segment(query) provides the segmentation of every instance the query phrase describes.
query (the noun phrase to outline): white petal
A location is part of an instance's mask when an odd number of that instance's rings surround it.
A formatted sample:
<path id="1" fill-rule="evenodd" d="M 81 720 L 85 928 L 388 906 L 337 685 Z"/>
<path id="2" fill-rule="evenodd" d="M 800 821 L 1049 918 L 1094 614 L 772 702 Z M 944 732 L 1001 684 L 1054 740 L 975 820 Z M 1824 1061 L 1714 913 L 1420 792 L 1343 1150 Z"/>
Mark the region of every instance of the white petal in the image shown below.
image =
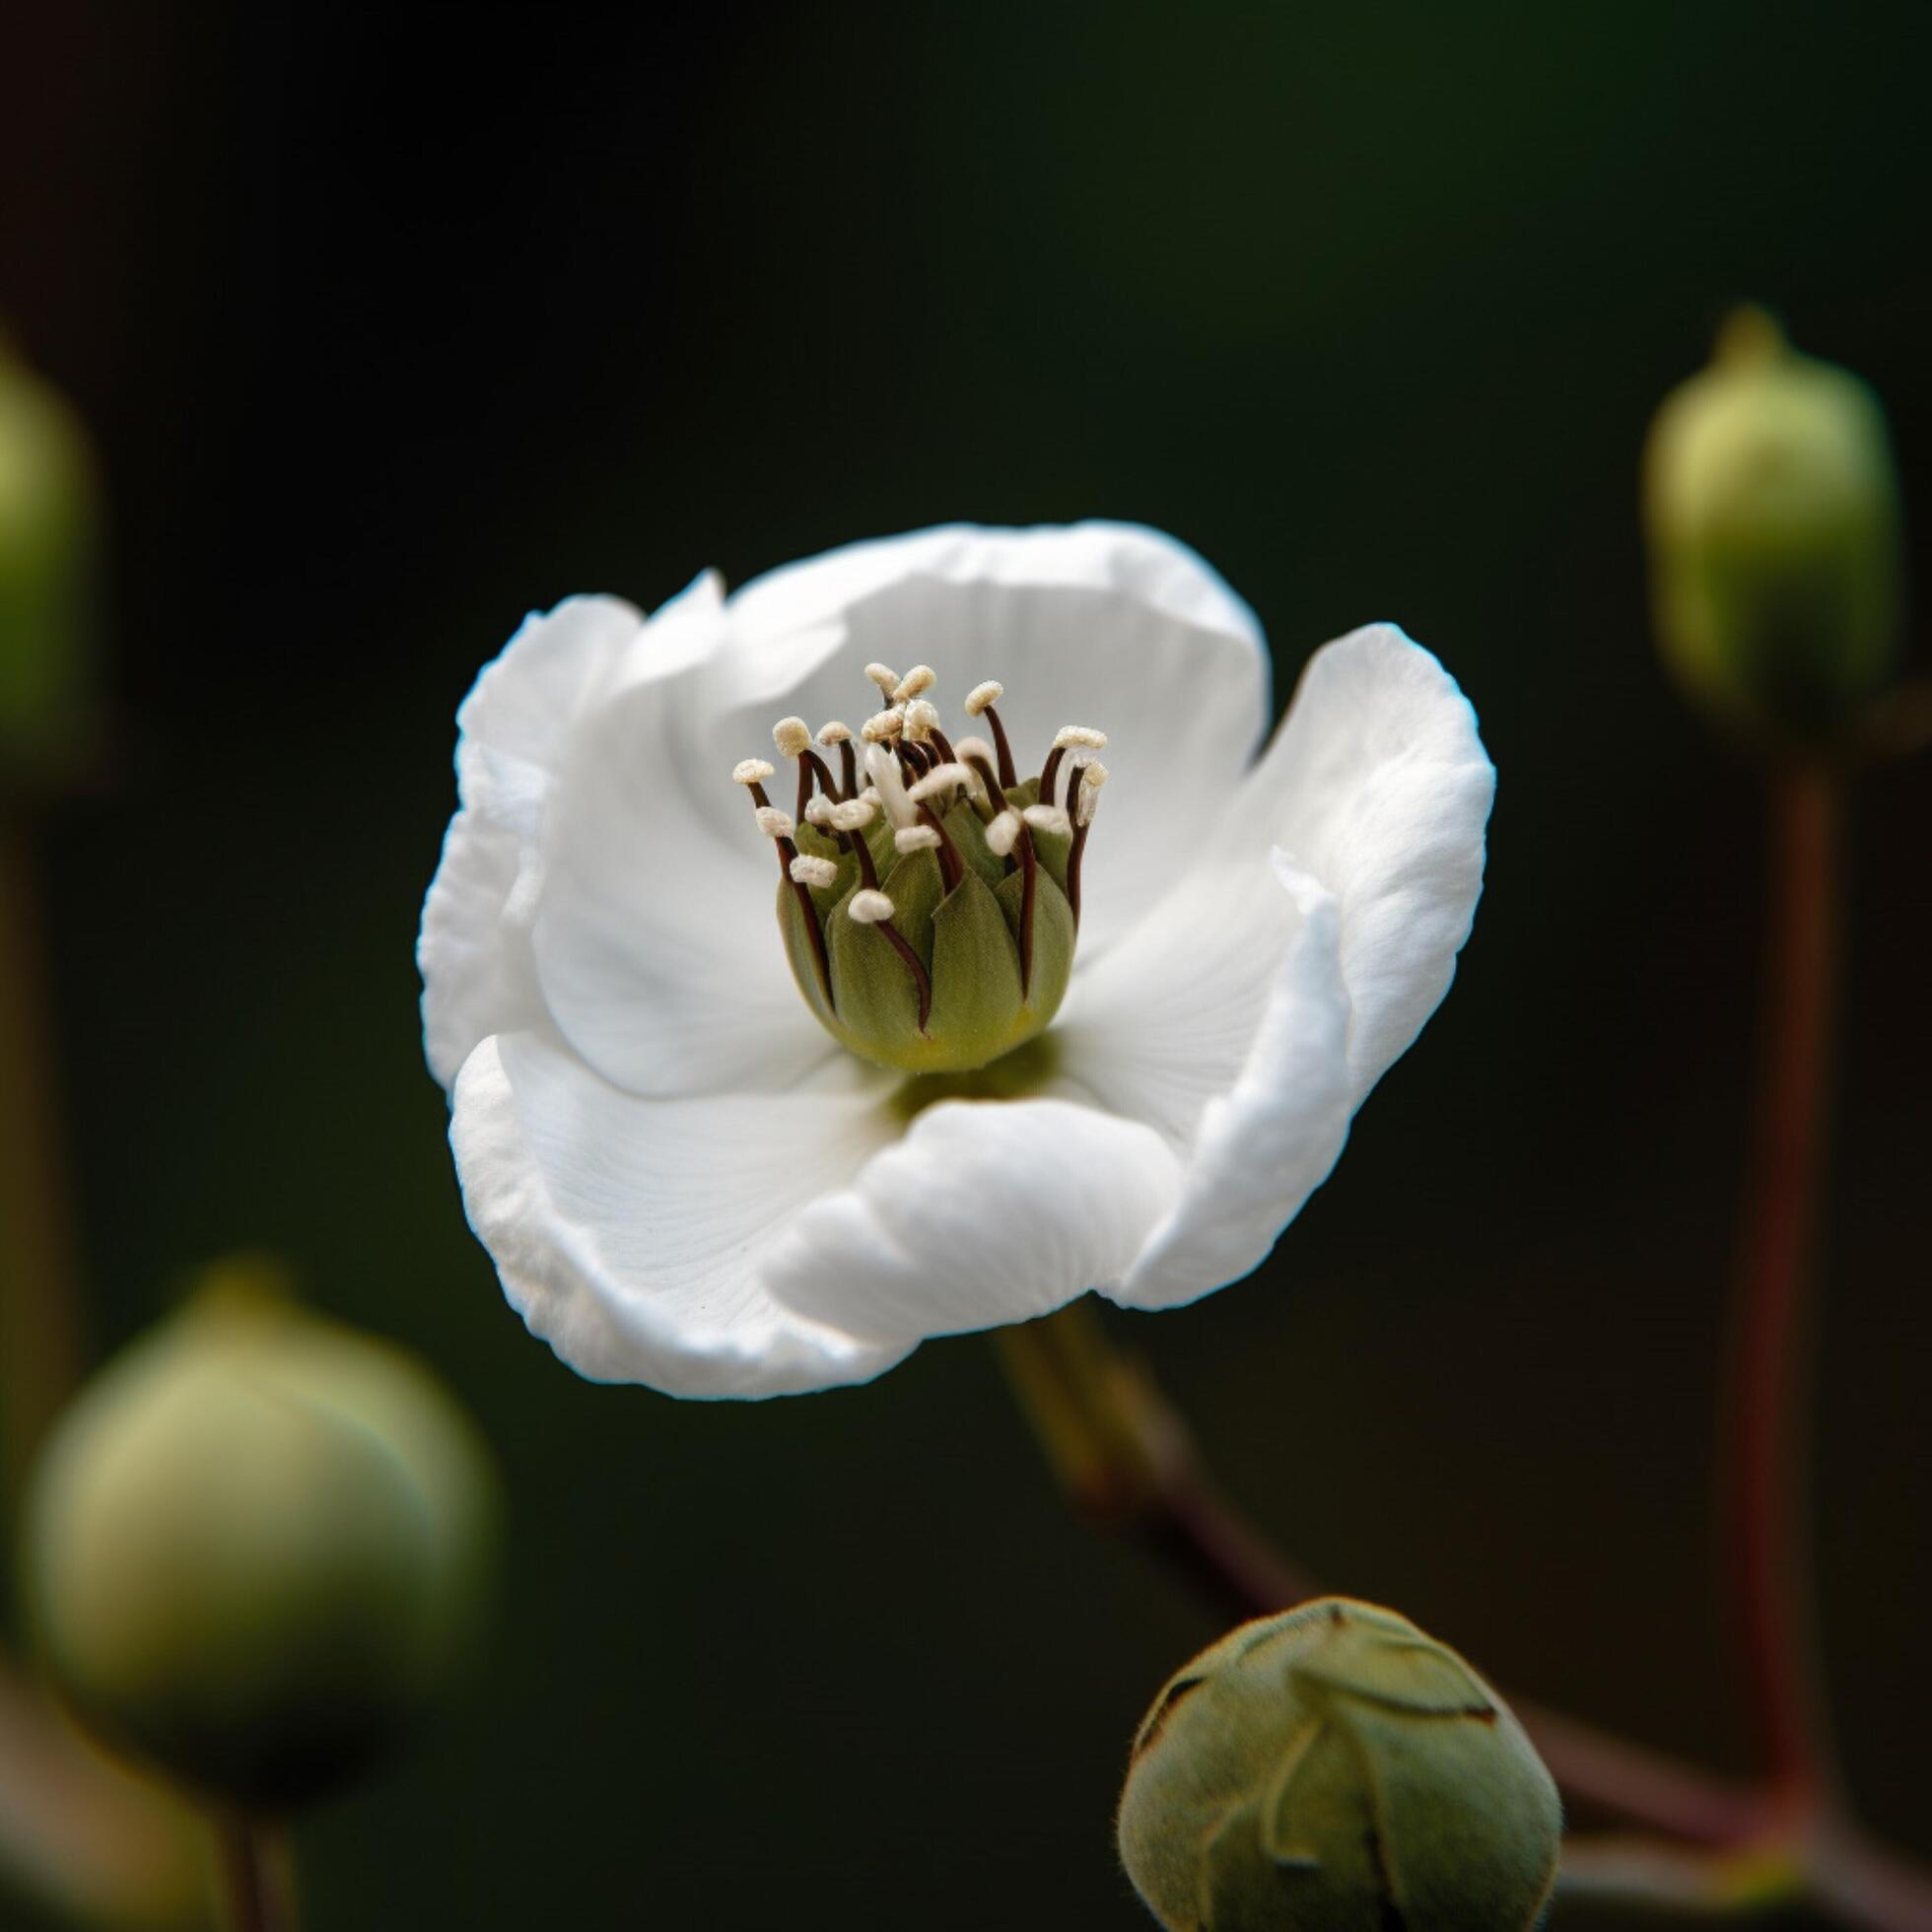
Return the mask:
<path id="1" fill-rule="evenodd" d="M 1252 879 L 1233 867 L 1223 876 L 1240 894 L 1225 900 L 1221 923 L 1194 931 L 1195 975 L 1183 977 L 1143 951 L 1134 964 L 1148 977 L 1139 1025 L 1117 1022 L 1098 1053 L 1091 1029 L 1069 1039 L 1070 1070 L 1112 1104 L 1143 1112 L 1179 1138 L 1186 1162 L 1180 1196 L 1111 1297 L 1127 1306 L 1159 1307 L 1183 1303 L 1253 1271 L 1332 1168 L 1344 1144 L 1352 1108 L 1346 1045 L 1349 1015 L 1338 950 L 1338 908 L 1328 893 L 1277 851 L 1269 857 L 1270 878 Z"/>
<path id="2" fill-rule="evenodd" d="M 476 1043 L 496 1032 L 539 1024 L 544 1006 L 527 936 L 531 892 L 521 888 L 523 847 L 516 834 L 477 810 L 459 809 L 448 829 L 440 865 L 426 901 L 416 955 L 424 987 L 422 1005 L 426 1053 L 432 1072 L 447 1090 Z"/>
<path id="3" fill-rule="evenodd" d="M 632 685 L 580 724 L 546 809 L 542 850 L 544 889 L 532 938 L 543 994 L 561 1032 L 603 1077 L 635 1094 L 658 1097 L 724 1091 L 778 1091 L 838 1049 L 811 1017 L 792 979 L 778 923 L 779 850 L 757 829 L 748 793 L 729 779 L 733 760 L 720 753 L 705 761 L 692 723 L 706 715 L 711 666 Z M 785 797 L 788 777 L 770 781 Z"/>
<path id="4" fill-rule="evenodd" d="M 758 579 L 730 597 L 738 709 L 727 723 L 730 742 L 755 743 L 776 711 L 842 717 L 862 696 L 862 665 L 870 658 L 898 664 L 915 655 L 937 669 L 936 701 L 950 735 L 965 728 L 964 697 L 985 678 L 1005 685 L 1000 707 L 1022 778 L 1037 773 L 1057 729 L 1072 721 L 1106 728 L 1115 777 L 1106 823 L 1084 861 L 1082 953 L 1092 958 L 1146 902 L 1148 880 L 1173 875 L 1231 795 L 1267 723 L 1267 658 L 1254 614 L 1190 549 L 1142 526 L 1096 522 L 1058 528 L 1011 530 L 954 526 L 845 548 Z"/>
<path id="5" fill-rule="evenodd" d="M 535 831 L 544 793 L 573 726 L 613 679 L 626 651 L 643 628 L 643 616 L 630 604 L 608 596 L 571 597 L 548 613 L 532 613 L 497 657 L 483 669 L 458 712 L 458 777 L 463 803 L 526 834 Z"/>
<path id="6" fill-rule="evenodd" d="M 534 1032 L 486 1040 L 465 1063 L 456 1080 L 451 1135 L 469 1221 L 496 1261 L 506 1294 L 530 1327 L 575 1370 L 593 1379 L 642 1382 L 682 1396 L 756 1398 L 866 1380 L 901 1357 L 907 1346 L 860 1337 L 783 1306 L 759 1283 L 757 1262 L 778 1229 L 810 1199 L 845 1185 L 896 1127 L 864 1081 L 768 1098 L 732 1097 L 649 1102 L 600 1081 L 566 1046 Z"/>
<path id="7" fill-rule="evenodd" d="M 1260 650 L 1262 630 L 1252 610 L 1197 552 L 1167 534 L 1144 525 L 1098 519 L 1069 525 L 1022 528 L 954 524 L 853 543 L 768 573 L 742 586 L 730 599 L 735 620 L 746 638 L 781 638 L 842 618 L 855 605 L 913 577 L 932 577 L 959 585 L 993 581 L 1020 587 L 1117 588 L 1188 625 L 1248 639 Z M 948 701 L 963 704 L 970 687 L 958 686 Z"/>
<path id="8" fill-rule="evenodd" d="M 815 1202 L 789 1224 L 764 1273 L 774 1296 L 799 1313 L 901 1346 L 928 1337 L 1027 1320 L 1119 1279 L 1176 1197 L 1180 1167 L 1169 1145 L 1151 1129 L 1066 1098 L 1011 1102 L 945 1102 L 921 1113 L 904 1136 L 872 1158 L 853 1186 Z"/>
<path id="9" fill-rule="evenodd" d="M 1179 1149 L 1188 1170 L 1183 1197 L 1115 1296 L 1142 1306 L 1187 1300 L 1253 1269 L 1335 1162 L 1354 1107 L 1438 1002 L 1474 914 L 1493 777 L 1467 702 L 1433 658 L 1386 625 L 1356 633 L 1317 654 L 1277 738 L 1189 870 L 1147 918 L 1105 958 L 1077 971 L 1058 1027 L 1067 1070 L 1113 1109 L 1153 1123 Z"/>
<path id="10" fill-rule="evenodd" d="M 1334 896 L 1339 905 L 1342 971 L 1352 1014 L 1347 1045 L 1356 1103 L 1413 1041 L 1451 984 L 1456 955 L 1470 932 L 1484 867 L 1484 831 L 1494 792 L 1494 772 L 1479 736 L 1474 711 L 1444 667 L 1391 624 L 1365 627 L 1322 649 L 1308 664 L 1284 724 L 1238 797 L 1225 836 L 1280 847 Z"/>
<path id="11" fill-rule="evenodd" d="M 632 605 L 607 597 L 574 597 L 547 614 L 531 614 L 497 658 L 485 667 L 458 713 L 457 775 L 461 806 L 448 831 L 439 871 L 427 899 L 419 947 L 427 1054 L 436 1076 L 447 1087 L 473 1047 L 490 1033 L 532 1024 L 543 1006 L 531 954 L 530 928 L 541 893 L 540 836 L 547 801 L 578 723 L 634 674 L 640 654 L 666 663 L 688 654 L 686 615 L 708 603 L 714 614 L 722 605 L 716 580 L 703 579 L 647 625 Z"/>

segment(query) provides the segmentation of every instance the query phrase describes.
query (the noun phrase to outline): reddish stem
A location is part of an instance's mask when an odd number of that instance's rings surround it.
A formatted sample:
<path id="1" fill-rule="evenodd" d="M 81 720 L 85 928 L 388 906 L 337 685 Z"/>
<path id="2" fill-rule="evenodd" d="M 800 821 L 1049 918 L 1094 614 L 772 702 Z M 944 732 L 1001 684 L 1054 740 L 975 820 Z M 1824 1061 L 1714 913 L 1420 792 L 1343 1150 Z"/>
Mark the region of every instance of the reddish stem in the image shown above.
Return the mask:
<path id="1" fill-rule="evenodd" d="M 984 708 L 983 715 L 993 733 L 1000 787 L 1010 790 L 1017 785 L 1016 769 L 1004 727 L 994 706 L 989 704 Z"/>
<path id="2" fill-rule="evenodd" d="M 78 1316 L 78 1267 L 70 1215 L 71 1195 L 61 1156 L 65 1135 L 58 1102 L 48 973 L 30 829 L 8 804 L 0 800 L 0 1419 L 5 1431 L 4 1473 L 9 1489 L 20 1481 L 41 1432 L 78 1377 L 82 1351 Z"/>
<path id="3" fill-rule="evenodd" d="M 996 1332 L 1011 1378 L 1073 1505 L 1102 1527 L 1133 1530 L 1224 1620 L 1239 1621 L 1277 1612 L 1320 1592 L 1320 1584 L 1287 1559 L 1218 1489 L 1203 1465 L 1185 1422 L 1139 1364 L 1120 1355 L 1091 1308 L 1078 1302 L 1039 1321 Z M 1728 1846 L 1761 1836 L 1772 1815 L 1762 1796 L 1513 1696 L 1510 1702 L 1571 1802 L 1697 1843 Z"/>
<path id="4" fill-rule="evenodd" d="M 1729 1348 L 1728 1425 L 1721 1439 L 1720 1505 L 1741 1663 L 1776 1795 L 1794 1812 L 1809 1811 L 1829 1797 L 1833 1784 L 1832 1756 L 1815 1637 L 1808 1501 L 1810 1437 L 1807 1365 L 1814 1330 L 1813 1276 L 1840 953 L 1842 795 L 1836 775 L 1815 764 L 1775 771 L 1769 786 L 1769 866 L 1762 1061 L 1744 1203 Z"/>
<path id="5" fill-rule="evenodd" d="M 948 894 L 960 883 L 963 876 L 964 862 L 939 817 L 930 804 L 922 802 L 919 808 L 919 814 L 924 823 L 938 835 L 937 857 L 942 876 L 943 890 Z"/>
<path id="6" fill-rule="evenodd" d="M 298 1932 L 298 1911 L 292 1866 L 285 1835 L 258 1821 L 237 1817 L 225 1820 L 218 1826 L 224 1898 L 230 1932 Z"/>

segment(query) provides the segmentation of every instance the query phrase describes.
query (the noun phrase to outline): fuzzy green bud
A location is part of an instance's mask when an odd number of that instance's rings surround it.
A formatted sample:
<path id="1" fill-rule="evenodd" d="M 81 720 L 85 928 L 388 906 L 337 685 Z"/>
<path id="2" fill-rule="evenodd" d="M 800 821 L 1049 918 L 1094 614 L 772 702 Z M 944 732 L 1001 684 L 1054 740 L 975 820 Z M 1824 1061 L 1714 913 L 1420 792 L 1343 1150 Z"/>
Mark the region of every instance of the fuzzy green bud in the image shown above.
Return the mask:
<path id="1" fill-rule="evenodd" d="M 777 917 L 788 959 L 804 1002 L 827 1032 L 860 1057 L 909 1075 L 942 1075 L 983 1070 L 1035 1039 L 1057 1013 L 1070 978 L 1079 919 L 1081 862 L 1107 772 L 1095 756 L 1106 735 L 1081 725 L 1062 728 L 1037 776 L 1019 780 L 994 703 L 1002 687 L 982 683 L 966 700 L 969 717 L 986 717 L 999 743 L 963 736 L 956 750 L 941 730 L 937 708 L 922 696 L 936 680 L 930 666 L 918 665 L 901 680 L 880 663 L 865 673 L 895 703 L 865 722 L 862 751 L 842 723 L 821 727 L 816 751 L 802 719 L 782 719 L 772 734 L 779 754 L 800 762 L 795 814 L 777 807 L 764 788 L 777 769 L 759 757 L 740 761 L 732 777 L 751 794 L 755 826 L 778 851 Z"/>
<path id="2" fill-rule="evenodd" d="M 1670 394 L 1652 425 L 1645 459 L 1644 499 L 1659 644 L 1668 666 L 1691 696 L 1734 723 L 1809 739 L 1828 736 L 1851 705 L 1875 692 L 1893 671 L 1898 646 L 1900 532 L 1896 477 L 1882 410 L 1872 390 L 1854 375 L 1791 349 L 1774 321 L 1759 310 L 1741 310 L 1726 320 L 1710 366 Z"/>
<path id="3" fill-rule="evenodd" d="M 306 1311 L 276 1292 L 259 1268 L 232 1264 L 180 1312 L 110 1362 L 57 1421 L 34 1472 L 22 1557 L 30 1611 L 55 1682 L 78 1714 L 106 1740 L 206 1793 L 249 1810 L 279 1811 L 326 1793 L 379 1758 L 465 1658 L 485 1600 L 495 1530 L 495 1481 L 471 1423 L 432 1376 L 401 1349 Z"/>
<path id="4" fill-rule="evenodd" d="M 1168 1932 L 1375 1932 L 1394 1923 L 1431 1932 L 1523 1932 L 1538 1921 L 1553 1886 L 1562 1828 L 1557 1790 L 1527 1737 L 1495 1692 L 1462 1658 L 1395 1613 L 1344 1599 L 1325 1599 L 1241 1626 L 1186 1666 L 1164 1687 L 1137 1735 L 1118 1822 L 1120 1855 L 1137 1889 Z"/>
<path id="5" fill-rule="evenodd" d="M 0 780 L 43 779 L 74 763 L 87 734 L 94 664 L 89 633 L 97 544 L 97 492 L 87 439 L 72 411 L 55 391 L 19 361 L 0 337 Z"/>

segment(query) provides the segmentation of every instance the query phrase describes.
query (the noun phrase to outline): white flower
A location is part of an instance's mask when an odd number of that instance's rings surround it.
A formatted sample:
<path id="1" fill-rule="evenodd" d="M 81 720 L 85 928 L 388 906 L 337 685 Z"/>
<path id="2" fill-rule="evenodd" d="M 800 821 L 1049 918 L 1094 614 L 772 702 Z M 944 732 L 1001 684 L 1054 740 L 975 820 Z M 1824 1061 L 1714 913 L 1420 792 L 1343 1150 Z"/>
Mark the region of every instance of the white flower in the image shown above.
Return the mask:
<path id="1" fill-rule="evenodd" d="M 952 527 L 846 548 L 759 579 L 728 597 L 710 574 L 647 620 L 619 600 L 580 597 L 526 623 L 462 706 L 457 765 L 461 800 L 425 912 L 419 951 L 429 1062 L 452 1096 L 452 1143 L 469 1217 L 528 1326 L 582 1374 L 698 1396 L 766 1396 L 868 1379 L 933 1336 L 1033 1318 L 1094 1287 L 1127 1307 L 1182 1304 L 1254 1269 L 1339 1156 L 1352 1112 L 1445 994 L 1479 894 L 1493 778 L 1470 707 L 1435 659 L 1388 624 L 1361 629 L 1317 653 L 1274 740 L 1255 757 L 1269 715 L 1267 657 L 1255 616 L 1191 551 L 1143 527 L 1091 523 L 1024 532 Z M 742 788 L 777 720 L 848 717 L 915 657 L 915 682 L 963 737 L 1000 720 L 1025 774 L 1063 734 L 1062 832 L 1073 806 L 1087 832 L 1078 945 L 1063 1006 L 1039 1042 L 983 1075 L 908 1081 L 834 1043 L 794 984 L 774 915 L 819 871 L 791 874 L 792 839 L 759 835 Z M 828 740 L 827 769 L 850 751 L 874 792 L 871 834 L 844 834 L 824 809 L 795 829 L 798 844 L 892 838 L 921 809 L 901 781 L 932 748 L 847 735 Z M 1077 773 L 1102 740 L 1112 767 L 1103 814 Z M 943 1082 L 1014 1095 L 923 1100 Z M 959 785 L 954 809 L 993 817 L 992 802 Z M 792 769 L 771 780 L 789 807 Z"/>

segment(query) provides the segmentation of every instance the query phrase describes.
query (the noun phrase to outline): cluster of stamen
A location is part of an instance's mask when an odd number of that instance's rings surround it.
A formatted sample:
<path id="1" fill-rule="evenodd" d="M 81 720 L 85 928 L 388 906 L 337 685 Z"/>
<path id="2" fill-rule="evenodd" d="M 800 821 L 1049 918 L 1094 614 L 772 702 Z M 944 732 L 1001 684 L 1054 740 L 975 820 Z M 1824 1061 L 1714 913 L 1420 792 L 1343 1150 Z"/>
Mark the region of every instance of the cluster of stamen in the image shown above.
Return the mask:
<path id="1" fill-rule="evenodd" d="M 1107 771 L 1096 755 L 1107 743 L 1105 733 L 1075 724 L 1060 729 L 1043 761 L 1031 802 L 1021 790 L 1011 746 L 997 707 L 1004 689 L 992 680 L 975 686 L 964 701 L 966 715 L 990 734 L 947 738 L 937 707 L 926 696 L 937 681 L 932 666 L 917 664 L 903 676 L 875 661 L 863 673 L 878 691 L 882 706 L 855 729 L 835 719 L 813 731 L 800 717 L 783 718 L 772 731 L 776 751 L 797 763 L 795 812 L 774 806 L 764 788 L 776 769 L 763 758 L 741 760 L 732 777 L 750 793 L 756 828 L 773 841 L 810 940 L 821 994 L 832 1004 L 832 952 L 813 892 L 830 889 L 842 874 L 839 861 L 823 855 L 825 839 L 856 860 L 858 883 L 824 919 L 842 916 L 876 932 L 897 951 L 917 991 L 920 1032 L 925 1033 L 933 996 L 927 967 L 894 921 L 898 908 L 882 886 L 867 830 L 882 812 L 893 825 L 892 851 L 905 858 L 931 851 L 938 866 L 943 898 L 960 886 L 968 867 L 945 820 L 963 801 L 978 819 L 986 851 L 1021 879 L 1016 931 L 1022 998 L 1031 995 L 1040 862 L 1035 836 L 1066 839 L 1066 897 L 1077 931 L 1082 858 Z M 802 823 L 821 835 L 818 852 L 799 852 L 795 834 Z"/>

